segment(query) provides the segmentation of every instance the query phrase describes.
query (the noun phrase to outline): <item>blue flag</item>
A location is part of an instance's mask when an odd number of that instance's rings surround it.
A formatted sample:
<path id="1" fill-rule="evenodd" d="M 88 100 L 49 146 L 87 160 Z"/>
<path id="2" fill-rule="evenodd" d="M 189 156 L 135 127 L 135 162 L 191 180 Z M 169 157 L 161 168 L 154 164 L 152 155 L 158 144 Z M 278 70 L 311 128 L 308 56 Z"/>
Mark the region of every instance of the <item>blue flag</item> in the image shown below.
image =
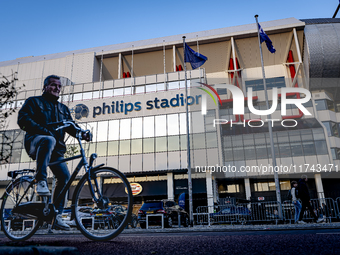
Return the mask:
<path id="1" fill-rule="evenodd" d="M 272 42 L 265 32 L 263 30 L 260 25 L 261 24 L 258 24 L 259 28 L 260 39 L 260 43 L 262 43 L 264 41 L 266 44 L 268 49 L 271 53 L 275 53 L 276 51 L 277 50 L 273 47 Z"/>
<path id="2" fill-rule="evenodd" d="M 185 193 L 184 192 L 180 194 L 178 200 L 178 205 L 183 209 L 185 209 Z"/>
<path id="3" fill-rule="evenodd" d="M 207 57 L 197 52 L 196 52 L 192 49 L 185 43 L 184 60 L 184 62 L 190 62 L 192 69 L 195 69 L 201 66 L 206 62 L 207 58 Z"/>

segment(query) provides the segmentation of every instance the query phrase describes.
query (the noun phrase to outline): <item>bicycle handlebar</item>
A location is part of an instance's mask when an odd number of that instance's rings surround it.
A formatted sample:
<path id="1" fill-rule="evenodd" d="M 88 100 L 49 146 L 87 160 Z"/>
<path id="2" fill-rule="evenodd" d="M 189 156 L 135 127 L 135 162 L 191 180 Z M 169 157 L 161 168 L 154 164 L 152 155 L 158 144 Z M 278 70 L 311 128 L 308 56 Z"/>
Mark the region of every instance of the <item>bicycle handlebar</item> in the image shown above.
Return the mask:
<path id="1" fill-rule="evenodd" d="M 84 133 L 89 133 L 90 135 L 90 140 L 92 140 L 92 135 L 90 131 L 91 130 L 84 130 L 80 128 L 80 127 L 76 125 L 74 121 L 69 121 L 69 120 L 67 121 L 63 120 L 65 121 L 54 122 L 46 124 L 50 126 L 55 125 L 62 125 L 58 127 L 57 126 L 56 131 L 60 129 L 62 129 L 68 127 L 72 125 L 77 131 Z"/>

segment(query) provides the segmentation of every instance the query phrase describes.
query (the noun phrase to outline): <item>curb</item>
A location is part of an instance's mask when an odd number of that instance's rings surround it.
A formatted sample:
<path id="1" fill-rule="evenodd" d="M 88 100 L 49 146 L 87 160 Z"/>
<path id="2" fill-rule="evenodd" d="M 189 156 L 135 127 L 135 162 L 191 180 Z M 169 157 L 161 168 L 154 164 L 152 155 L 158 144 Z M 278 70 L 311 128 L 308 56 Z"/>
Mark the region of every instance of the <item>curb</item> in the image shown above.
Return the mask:
<path id="1" fill-rule="evenodd" d="M 179 233 L 202 232 L 231 232 L 254 231 L 276 231 L 299 230 L 304 230 L 327 229 L 340 229 L 340 223 L 309 223 L 305 224 L 294 224 L 290 225 L 286 224 L 282 225 L 215 225 L 209 226 L 207 225 L 190 227 L 184 228 L 186 227 L 165 228 L 163 229 L 158 227 L 158 228 L 143 229 L 139 228 L 133 229 L 126 229 L 120 234 L 124 234 L 128 235 L 130 234 L 165 233 Z M 62 235 L 78 234 L 82 233 L 78 230 L 75 229 L 70 231 L 54 230 L 53 229 L 53 233 L 49 233 L 48 231 L 44 230 L 37 231 L 36 235 L 57 235 L 64 234 Z"/>
<path id="2" fill-rule="evenodd" d="M 79 252 L 77 248 L 73 247 L 65 247 L 45 246 L 38 246 L 40 247 L 35 246 L 19 247 L 5 246 L 7 247 L 0 247 L 0 254 L 4 254 L 13 255 L 22 254 L 35 255 L 40 254 L 47 255 L 51 254 L 56 255 L 79 255 Z"/>

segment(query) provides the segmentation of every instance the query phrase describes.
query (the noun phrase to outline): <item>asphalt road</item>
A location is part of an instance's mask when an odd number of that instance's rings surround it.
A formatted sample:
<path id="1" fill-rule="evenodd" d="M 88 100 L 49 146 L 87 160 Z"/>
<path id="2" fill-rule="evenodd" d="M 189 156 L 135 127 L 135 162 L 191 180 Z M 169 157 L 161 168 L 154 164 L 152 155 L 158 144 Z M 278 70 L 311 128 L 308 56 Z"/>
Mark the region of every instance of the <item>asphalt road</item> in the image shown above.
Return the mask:
<path id="1" fill-rule="evenodd" d="M 122 234 L 118 237 L 110 241 L 104 242 L 93 242 L 78 234 L 50 235 L 36 235 L 29 240 L 24 242 L 16 243 L 9 241 L 1 232 L 0 237 L 0 246 L 15 246 L 19 247 L 26 246 L 55 246 L 76 247 L 80 254 L 98 255 L 111 254 L 214 254 L 320 254 L 340 254 L 340 229 L 321 229 L 317 230 L 252 231 L 232 232 L 208 232 L 160 233 Z"/>

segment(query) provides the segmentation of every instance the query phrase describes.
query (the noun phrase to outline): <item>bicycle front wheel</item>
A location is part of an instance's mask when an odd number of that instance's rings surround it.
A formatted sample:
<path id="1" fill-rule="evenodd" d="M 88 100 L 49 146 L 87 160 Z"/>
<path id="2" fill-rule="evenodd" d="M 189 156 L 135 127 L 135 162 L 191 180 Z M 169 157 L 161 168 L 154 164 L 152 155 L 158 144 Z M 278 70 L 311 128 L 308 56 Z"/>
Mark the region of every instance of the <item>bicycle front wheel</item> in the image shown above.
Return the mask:
<path id="1" fill-rule="evenodd" d="M 120 234 L 131 220 L 131 216 L 133 204 L 133 199 L 130 185 L 124 174 L 113 168 L 106 167 L 92 170 L 90 174 L 91 178 L 91 183 L 89 186 L 88 177 L 89 173 L 85 174 L 78 183 L 75 189 L 73 197 L 73 215 L 75 215 L 75 220 L 79 230 L 89 239 L 97 241 L 104 241 L 112 239 Z M 92 195 L 91 189 L 93 190 L 95 198 Z"/>
<path id="2" fill-rule="evenodd" d="M 33 179 L 27 176 L 24 176 L 19 178 L 9 185 L 4 193 L 3 198 L 0 215 L 1 215 L 1 223 L 2 229 L 8 238 L 14 241 L 22 241 L 26 240 L 32 236 L 38 229 L 40 227 L 39 220 L 35 213 L 31 214 L 29 208 L 35 207 L 33 203 L 36 201 L 36 195 L 34 189 L 35 185 L 32 183 Z"/>

